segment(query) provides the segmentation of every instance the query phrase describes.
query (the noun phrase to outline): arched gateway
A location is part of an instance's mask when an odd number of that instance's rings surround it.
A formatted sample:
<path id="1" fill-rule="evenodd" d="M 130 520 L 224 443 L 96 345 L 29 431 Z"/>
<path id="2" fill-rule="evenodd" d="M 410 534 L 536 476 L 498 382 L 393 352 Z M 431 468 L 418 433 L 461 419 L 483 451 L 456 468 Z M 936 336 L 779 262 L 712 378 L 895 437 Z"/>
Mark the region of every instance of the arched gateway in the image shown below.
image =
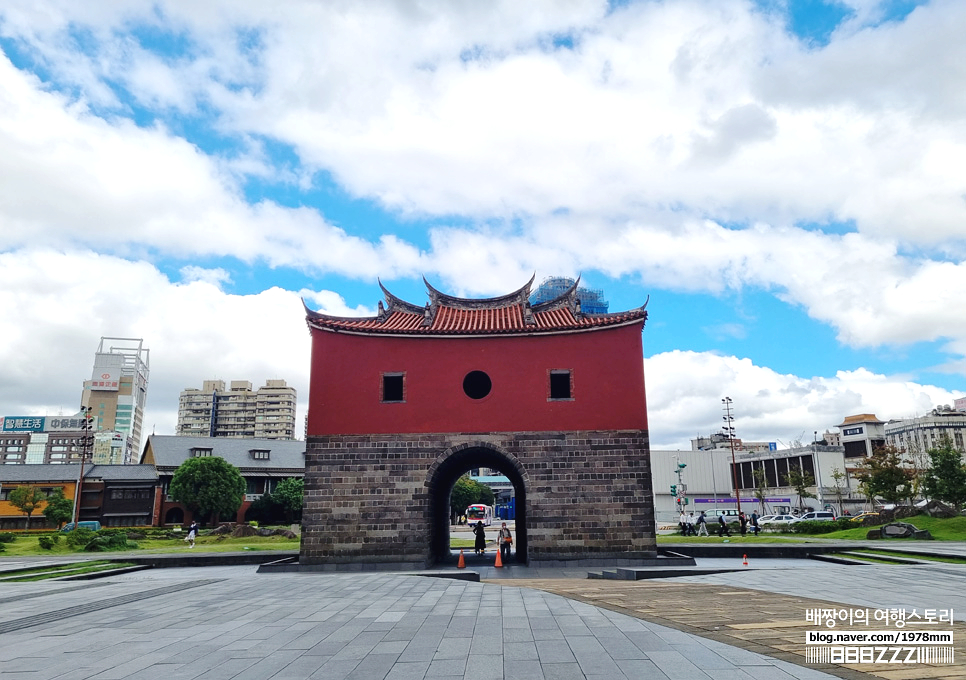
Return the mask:
<path id="1" fill-rule="evenodd" d="M 430 300 L 424 307 L 404 302 L 384 288 L 377 316 L 366 318 L 335 317 L 306 310 L 313 346 L 307 439 L 301 564 L 302 569 L 423 568 L 449 556 L 449 495 L 458 477 L 471 468 L 494 468 L 513 484 L 517 510 L 516 557 L 530 564 L 610 563 L 656 556 L 641 336 L 647 314 L 644 307 L 614 314 L 582 314 L 576 285 L 555 300 L 533 305 L 528 301 L 532 279 L 524 288 L 503 297 L 480 299 L 453 298 L 426 284 Z"/>

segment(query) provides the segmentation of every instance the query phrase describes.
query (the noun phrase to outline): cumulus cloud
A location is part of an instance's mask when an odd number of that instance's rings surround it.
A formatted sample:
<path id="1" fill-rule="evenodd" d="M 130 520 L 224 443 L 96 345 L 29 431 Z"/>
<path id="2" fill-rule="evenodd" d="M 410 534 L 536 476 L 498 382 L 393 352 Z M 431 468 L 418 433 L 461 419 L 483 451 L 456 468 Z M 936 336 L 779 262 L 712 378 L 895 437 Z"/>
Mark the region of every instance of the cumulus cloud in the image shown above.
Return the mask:
<path id="1" fill-rule="evenodd" d="M 747 441 L 776 441 L 788 446 L 794 440 L 811 441 L 812 433 L 833 430 L 846 416 L 861 413 L 873 413 L 884 420 L 922 415 L 937 405 L 951 403 L 955 395 L 941 388 L 874 373 L 864 369 L 837 372 L 834 376 L 805 377 L 778 373 L 766 367 L 756 365 L 749 359 L 704 352 L 676 351 L 651 356 L 644 361 L 648 398 L 648 416 L 652 449 L 690 449 L 690 439 L 719 431 L 723 412 L 721 399 L 731 397 L 736 436 Z"/>

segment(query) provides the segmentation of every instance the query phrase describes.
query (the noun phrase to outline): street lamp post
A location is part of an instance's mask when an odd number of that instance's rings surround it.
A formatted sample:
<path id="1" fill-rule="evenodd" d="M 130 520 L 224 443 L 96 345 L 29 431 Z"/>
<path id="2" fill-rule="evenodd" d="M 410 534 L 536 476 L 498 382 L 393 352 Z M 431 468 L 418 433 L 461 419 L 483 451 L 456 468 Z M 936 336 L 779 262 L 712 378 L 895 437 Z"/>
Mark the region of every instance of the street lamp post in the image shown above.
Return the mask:
<path id="1" fill-rule="evenodd" d="M 818 509 L 824 509 L 824 502 L 821 481 L 821 474 L 817 446 L 817 430 L 813 432 L 813 437 L 812 452 L 815 471 L 817 493 L 817 497 L 820 508 Z"/>
<path id="2" fill-rule="evenodd" d="M 737 511 L 741 514 L 740 493 L 737 475 L 737 468 L 735 454 L 733 418 L 732 411 L 732 401 L 730 397 L 726 397 L 721 400 L 726 414 L 723 418 L 726 424 L 724 428 L 725 433 L 729 440 L 732 460 L 732 475 L 737 507 Z"/>

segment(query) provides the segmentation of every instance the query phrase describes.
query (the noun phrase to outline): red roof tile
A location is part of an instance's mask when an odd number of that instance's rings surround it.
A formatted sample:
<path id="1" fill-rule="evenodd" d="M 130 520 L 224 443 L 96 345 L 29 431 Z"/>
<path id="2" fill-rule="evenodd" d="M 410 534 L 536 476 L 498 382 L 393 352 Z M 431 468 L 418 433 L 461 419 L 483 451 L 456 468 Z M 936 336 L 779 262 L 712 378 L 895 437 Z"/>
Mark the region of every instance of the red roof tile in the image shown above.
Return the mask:
<path id="1" fill-rule="evenodd" d="M 388 307 L 375 317 L 361 318 L 333 317 L 306 309 L 308 325 L 323 330 L 364 334 L 465 335 L 517 334 L 535 334 L 579 331 L 644 322 L 647 317 L 646 306 L 620 313 L 586 315 L 581 313 L 574 294 L 577 287 L 555 300 L 532 307 L 528 299 L 529 284 L 515 293 L 496 298 L 480 299 L 461 299 L 440 293 L 427 284 L 432 303 L 423 308 L 400 300 L 385 290 Z"/>

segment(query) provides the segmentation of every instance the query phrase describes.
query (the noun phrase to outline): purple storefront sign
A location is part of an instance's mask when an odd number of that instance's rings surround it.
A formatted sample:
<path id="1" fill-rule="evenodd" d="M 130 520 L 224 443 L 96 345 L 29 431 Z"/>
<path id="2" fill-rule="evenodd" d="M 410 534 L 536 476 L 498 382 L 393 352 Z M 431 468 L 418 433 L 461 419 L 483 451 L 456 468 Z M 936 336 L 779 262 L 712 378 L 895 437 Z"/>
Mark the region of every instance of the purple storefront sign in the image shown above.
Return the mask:
<path id="1" fill-rule="evenodd" d="M 695 498 L 691 499 L 693 503 L 697 504 L 730 503 L 737 503 L 736 497 L 731 497 L 729 498 Z M 767 497 L 763 500 L 767 503 L 790 503 L 791 499 L 787 497 Z M 741 503 L 757 503 L 759 499 L 752 497 L 747 498 L 741 498 Z"/>

